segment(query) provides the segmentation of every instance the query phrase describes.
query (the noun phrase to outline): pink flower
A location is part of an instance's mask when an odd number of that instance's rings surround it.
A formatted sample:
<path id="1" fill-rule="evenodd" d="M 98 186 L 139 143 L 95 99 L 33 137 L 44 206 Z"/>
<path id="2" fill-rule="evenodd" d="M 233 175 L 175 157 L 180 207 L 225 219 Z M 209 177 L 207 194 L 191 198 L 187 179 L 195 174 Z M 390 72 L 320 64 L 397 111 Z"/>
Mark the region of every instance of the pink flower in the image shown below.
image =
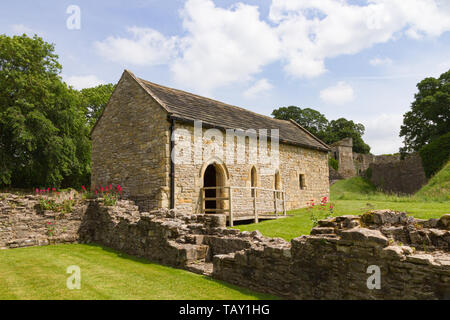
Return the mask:
<path id="1" fill-rule="evenodd" d="M 39 193 L 39 189 L 37 187 L 35 191 L 37 193 Z"/>
<path id="2" fill-rule="evenodd" d="M 100 187 L 102 194 L 104 192 L 104 188 L 102 187 Z"/>
<path id="3" fill-rule="evenodd" d="M 52 192 L 55 192 L 57 190 L 54 188 L 52 188 Z"/>
<path id="4" fill-rule="evenodd" d="M 86 189 L 84 185 L 82 186 L 82 190 L 86 191 Z"/>
<path id="5" fill-rule="evenodd" d="M 109 186 L 110 191 L 111 190 L 113 189 L 112 184 L 109 185 Z"/>

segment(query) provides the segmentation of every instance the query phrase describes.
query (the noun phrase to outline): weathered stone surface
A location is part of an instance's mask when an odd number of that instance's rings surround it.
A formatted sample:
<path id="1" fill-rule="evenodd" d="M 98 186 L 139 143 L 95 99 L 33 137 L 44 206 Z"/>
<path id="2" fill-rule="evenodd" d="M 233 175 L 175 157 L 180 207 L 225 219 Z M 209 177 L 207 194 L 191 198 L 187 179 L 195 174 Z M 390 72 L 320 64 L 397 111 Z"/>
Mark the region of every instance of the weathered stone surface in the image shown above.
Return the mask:
<path id="1" fill-rule="evenodd" d="M 57 237 L 47 237 L 45 222 L 55 218 L 55 213 L 36 212 L 33 203 L 37 200 L 31 197 L 15 208 L 9 201 L 0 201 L 0 246 L 11 248 L 73 242 L 94 242 L 130 254 L 168 265 L 182 268 L 256 290 L 291 299 L 448 299 L 450 295 L 450 267 L 449 232 L 441 222 L 436 228 L 426 228 L 415 219 L 405 218 L 404 214 L 389 211 L 377 212 L 368 215 L 377 219 L 366 219 L 361 223 L 362 217 L 354 216 L 337 217 L 320 222 L 313 235 L 300 237 L 288 242 L 282 239 L 264 237 L 259 231 L 247 232 L 219 227 L 215 221 L 201 215 L 186 214 L 173 210 L 161 209 L 150 212 L 139 212 L 132 201 L 118 201 L 115 207 L 105 207 L 98 201 L 89 201 L 77 208 L 75 213 L 57 221 L 71 232 L 61 233 L 57 230 Z M 381 290 L 371 290 L 367 288 L 367 268 L 373 265 L 381 268 Z M 419 244 L 427 238 L 429 245 Z M 10 197 L 15 201 L 22 201 L 16 197 Z M 399 238 L 406 240 L 400 244 Z"/>
<path id="2" fill-rule="evenodd" d="M 48 211 L 44 211 L 40 209 L 38 196 L 21 196 L 10 194 L 0 194 L 0 248 L 14 248 L 46 245 L 60 243 L 74 243 L 78 241 L 78 231 L 82 221 L 87 204 L 78 203 L 71 213 L 64 213 Z"/>
<path id="3" fill-rule="evenodd" d="M 446 214 L 444 215 L 439 219 L 439 223 L 446 228 L 448 229 L 446 230 L 450 230 L 450 214 Z"/>
<path id="4" fill-rule="evenodd" d="M 369 242 L 378 244 L 382 246 L 386 246 L 388 244 L 388 240 L 380 231 L 376 230 L 372 230 L 364 228 L 353 228 L 355 229 L 345 230 L 340 233 L 343 240 L 360 241 Z"/>

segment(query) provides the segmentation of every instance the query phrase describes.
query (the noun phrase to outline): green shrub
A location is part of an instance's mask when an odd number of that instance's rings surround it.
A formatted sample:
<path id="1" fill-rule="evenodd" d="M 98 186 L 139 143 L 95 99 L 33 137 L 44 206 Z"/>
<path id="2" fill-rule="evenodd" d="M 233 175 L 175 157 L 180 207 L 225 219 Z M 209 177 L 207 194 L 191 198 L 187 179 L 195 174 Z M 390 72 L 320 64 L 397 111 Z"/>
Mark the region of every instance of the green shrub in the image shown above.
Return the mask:
<path id="1" fill-rule="evenodd" d="M 370 181 L 372 177 L 372 168 L 370 167 L 365 171 L 364 176 L 365 178 Z"/>
<path id="2" fill-rule="evenodd" d="M 329 158 L 329 166 L 336 170 L 337 172 L 339 168 L 339 164 L 337 160 L 333 158 Z"/>
<path id="3" fill-rule="evenodd" d="M 434 140 L 427 145 L 420 149 L 419 153 L 421 157 L 426 176 L 430 178 L 442 168 L 446 164 L 449 159 L 450 155 L 450 132 Z"/>
<path id="4" fill-rule="evenodd" d="M 40 207 L 42 210 L 57 211 L 58 209 L 58 205 L 55 200 L 43 198 L 39 200 Z"/>

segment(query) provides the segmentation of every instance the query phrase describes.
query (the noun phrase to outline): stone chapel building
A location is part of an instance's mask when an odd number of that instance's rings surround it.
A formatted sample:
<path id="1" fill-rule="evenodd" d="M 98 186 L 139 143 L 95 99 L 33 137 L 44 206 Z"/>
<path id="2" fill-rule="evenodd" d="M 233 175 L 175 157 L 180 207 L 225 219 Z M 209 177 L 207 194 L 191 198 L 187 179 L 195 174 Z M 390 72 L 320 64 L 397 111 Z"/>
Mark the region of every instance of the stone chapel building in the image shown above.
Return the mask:
<path id="1" fill-rule="evenodd" d="M 148 211 L 159 208 L 174 208 L 191 213 L 233 213 L 236 220 L 244 220 L 255 215 L 272 214 L 306 206 L 308 200 L 329 196 L 328 146 L 295 122 L 275 119 L 204 97 L 152 83 L 138 78 L 129 71 L 125 70 L 102 114 L 92 130 L 92 188 L 112 184 L 121 184 L 126 197 L 135 201 L 142 210 Z M 209 136 L 206 131 L 213 128 L 225 134 L 227 129 L 257 130 L 267 129 L 269 138 L 271 129 L 279 129 L 278 162 L 260 163 L 229 161 L 218 154 L 189 163 L 178 163 L 171 160 L 172 152 L 179 141 L 171 139 L 172 135 L 180 129 L 193 135 L 182 141 L 192 146 L 189 150 L 193 153 L 195 149 L 195 138 L 194 121 L 202 121 L 200 144 L 204 156 L 211 143 L 226 148 L 227 140 L 221 141 Z M 257 137 L 257 147 L 250 147 L 250 137 L 245 137 L 246 159 L 261 146 L 261 137 Z M 271 148 L 271 139 L 266 144 Z M 231 150 L 238 151 L 234 145 Z"/>

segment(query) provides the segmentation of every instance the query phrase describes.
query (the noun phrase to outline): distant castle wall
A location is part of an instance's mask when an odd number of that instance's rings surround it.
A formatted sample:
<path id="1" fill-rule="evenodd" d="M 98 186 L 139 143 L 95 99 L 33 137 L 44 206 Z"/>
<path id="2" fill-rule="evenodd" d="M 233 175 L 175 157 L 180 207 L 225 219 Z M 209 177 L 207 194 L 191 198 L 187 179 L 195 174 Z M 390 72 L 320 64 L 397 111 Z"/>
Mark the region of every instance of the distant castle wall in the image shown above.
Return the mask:
<path id="1" fill-rule="evenodd" d="M 330 173 L 330 180 L 344 179 L 359 176 L 366 176 L 376 186 L 387 192 L 403 194 L 412 194 L 418 191 L 427 181 L 420 156 L 417 154 L 408 155 L 403 161 L 398 154 L 396 155 L 383 155 L 377 156 L 370 154 L 363 154 L 352 152 L 353 143 L 352 138 L 347 138 L 333 144 L 331 156 L 338 160 L 339 166 L 337 172 Z"/>

